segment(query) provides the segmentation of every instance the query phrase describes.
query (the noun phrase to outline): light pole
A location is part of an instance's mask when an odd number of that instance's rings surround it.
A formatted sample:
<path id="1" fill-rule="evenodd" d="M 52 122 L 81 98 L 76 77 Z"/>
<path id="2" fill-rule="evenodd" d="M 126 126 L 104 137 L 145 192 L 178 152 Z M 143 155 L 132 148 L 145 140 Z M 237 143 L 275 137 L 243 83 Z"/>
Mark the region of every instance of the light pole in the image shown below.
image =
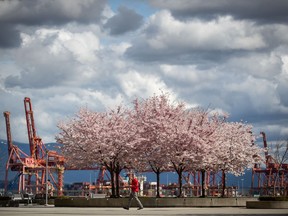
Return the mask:
<path id="1" fill-rule="evenodd" d="M 220 190 L 220 181 L 218 181 L 218 188 L 217 195 L 219 198 L 220 192 L 219 194 Z"/>
<path id="2" fill-rule="evenodd" d="M 167 177 L 166 175 L 167 179 L 166 177 L 167 183 L 167 187 L 169 183 L 168 178 L 168 174 L 167 172 Z"/>
<path id="3" fill-rule="evenodd" d="M 46 185 L 45 200 L 45 204 L 47 207 L 48 203 L 48 152 L 49 152 L 47 149 L 46 154 Z"/>
<path id="4" fill-rule="evenodd" d="M 240 190 L 239 178 L 237 181 L 237 196 L 239 196 Z"/>
<path id="5" fill-rule="evenodd" d="M 242 192 L 242 198 L 244 193 L 243 183 L 244 179 L 241 179 L 242 183 L 242 190 L 241 194 Z"/>
<path id="6" fill-rule="evenodd" d="M 91 174 L 92 174 L 90 170 L 90 176 L 89 189 L 89 197 L 92 197 L 91 189 L 92 183 L 92 178 Z"/>
<path id="7" fill-rule="evenodd" d="M 97 186 L 96 188 L 97 182 L 97 171 L 95 169 L 95 195 L 97 192 Z"/>

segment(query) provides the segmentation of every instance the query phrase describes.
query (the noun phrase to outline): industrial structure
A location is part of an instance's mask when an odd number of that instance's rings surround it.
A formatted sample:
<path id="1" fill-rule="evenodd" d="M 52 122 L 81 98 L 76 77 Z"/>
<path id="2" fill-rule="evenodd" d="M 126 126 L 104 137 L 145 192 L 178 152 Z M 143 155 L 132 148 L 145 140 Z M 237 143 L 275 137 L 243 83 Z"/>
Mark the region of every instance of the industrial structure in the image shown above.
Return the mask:
<path id="1" fill-rule="evenodd" d="M 8 159 L 6 164 L 5 181 L 5 192 L 7 192 L 8 182 L 8 177 L 9 171 L 16 171 L 19 178 L 18 188 L 18 192 L 25 193 L 44 194 L 46 189 L 48 178 L 52 180 L 51 182 L 55 185 L 57 189 L 58 195 L 62 195 L 63 182 L 64 162 L 64 157 L 60 155 L 55 151 L 51 151 L 47 149 L 42 140 L 39 136 L 37 136 L 32 105 L 30 98 L 26 97 L 24 99 L 24 104 L 27 127 L 28 138 L 29 142 L 30 151 L 30 155 L 24 152 L 12 143 L 12 136 L 10 122 L 10 112 L 6 111 L 4 114 L 6 125 L 6 129 L 8 148 Z M 55 178 L 55 173 L 58 178 Z"/>
<path id="2" fill-rule="evenodd" d="M 252 170 L 251 193 L 263 195 L 288 195 L 288 164 L 284 163 L 280 161 L 275 158 L 270 154 L 269 154 L 266 136 L 265 132 L 260 132 L 263 140 L 263 144 L 265 149 L 265 161 L 264 166 L 259 163 L 254 165 L 254 167 Z"/>

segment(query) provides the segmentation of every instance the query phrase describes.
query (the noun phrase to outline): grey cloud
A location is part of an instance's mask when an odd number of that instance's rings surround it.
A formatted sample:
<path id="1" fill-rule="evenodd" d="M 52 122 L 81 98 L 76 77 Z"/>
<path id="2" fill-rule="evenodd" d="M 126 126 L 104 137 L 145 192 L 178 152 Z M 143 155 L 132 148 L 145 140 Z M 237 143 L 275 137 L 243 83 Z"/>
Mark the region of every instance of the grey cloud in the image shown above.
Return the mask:
<path id="1" fill-rule="evenodd" d="M 8 88 L 19 87 L 25 89 L 29 88 L 32 89 L 38 89 L 45 88 L 53 86 L 57 86 L 61 84 L 70 77 L 65 70 L 64 71 L 60 68 L 55 67 L 46 65 L 47 69 L 45 69 L 45 66 L 37 66 L 37 71 L 33 71 L 29 70 L 23 71 L 18 76 L 14 75 L 7 76 L 4 82 L 5 87 Z M 70 70 L 71 70 L 71 68 L 67 68 L 67 66 L 65 67 Z"/>
<path id="2" fill-rule="evenodd" d="M 0 48 L 5 48 L 18 47 L 21 43 L 20 33 L 19 32 L 14 26 L 3 23 L 0 23 L 0 30 L 1 28 L 0 37 Z"/>
<path id="3" fill-rule="evenodd" d="M 172 87 L 183 99 L 191 104 L 200 104 L 203 108 L 220 109 L 227 111 L 230 115 L 229 121 L 238 121 L 242 120 L 251 124 L 255 127 L 255 133 L 259 130 L 269 132 L 270 139 L 282 138 L 286 134 L 287 139 L 287 132 L 288 116 L 288 106 L 287 93 L 288 89 L 287 85 L 288 81 L 284 71 L 281 72 L 281 68 L 282 62 L 277 60 L 272 67 L 273 61 L 269 64 L 271 60 L 270 55 L 256 54 L 250 53 L 237 64 L 229 62 L 221 62 L 207 69 L 207 63 L 205 69 L 197 67 L 173 66 L 169 65 L 168 73 L 163 72 L 163 78 L 167 86 Z M 249 67 L 247 72 L 246 67 L 254 64 L 256 67 Z M 265 75 L 261 75 L 263 70 L 267 70 Z M 240 58 L 233 56 L 236 60 Z"/>
<path id="4" fill-rule="evenodd" d="M 0 2 L 0 48 L 18 47 L 21 43 L 20 34 L 15 28 L 20 25 L 28 26 L 49 25 L 62 25 L 70 22 L 87 23 L 95 23 L 99 22 L 102 16 L 102 12 L 106 4 L 106 0 L 88 1 L 90 0 L 48 0 L 50 1 L 42 0 L 17 0 L 13 1 L 5 0 Z"/>
<path id="5" fill-rule="evenodd" d="M 77 64 L 71 60 L 71 54 L 68 53 L 65 57 L 61 56 L 54 56 L 49 54 L 42 48 L 42 54 L 37 53 L 37 49 L 41 49 L 38 45 L 22 52 L 18 54 L 18 63 L 22 70 L 16 75 L 10 75 L 5 78 L 4 81 L 5 88 L 10 88 L 19 87 L 22 89 L 42 89 L 60 85 L 63 85 L 68 83 L 75 78 L 77 71 Z M 25 52 L 30 53 L 30 55 L 25 56 Z"/>
<path id="6" fill-rule="evenodd" d="M 240 50 L 202 50 L 190 48 L 189 47 L 183 48 L 176 47 L 172 48 L 173 47 L 168 47 L 164 49 L 154 49 L 150 47 L 147 43 L 145 43 L 143 38 L 142 42 L 135 42 L 132 47 L 128 48 L 125 54 L 127 57 L 137 61 L 150 62 L 158 62 L 178 65 L 187 64 L 194 64 L 203 69 L 206 68 L 212 67 L 221 62 L 227 61 L 231 56 L 236 57 L 241 57 L 246 55 L 250 51 Z"/>
<path id="7" fill-rule="evenodd" d="M 42 24 L 51 25 L 55 25 L 62 24 L 73 21 L 82 23 L 93 22 L 98 22 L 102 16 L 102 12 L 105 6 L 106 0 L 93 1 L 83 0 L 52 0 L 48 1 L 44 0 L 23 0 L 21 1 L 1 1 L 0 4 L 6 10 L 1 11 L 0 22 L 4 22 L 13 24 L 34 25 L 44 25 Z"/>
<path id="8" fill-rule="evenodd" d="M 127 32 L 132 31 L 137 29 L 142 25 L 143 21 L 143 17 L 132 10 L 122 6 L 123 7 L 118 8 L 118 14 L 110 18 L 104 26 L 104 28 L 108 29 L 111 35 L 118 35 L 123 34 Z"/>
<path id="9" fill-rule="evenodd" d="M 186 101 L 196 101 L 204 107 L 209 107 L 213 109 L 218 108 L 224 109 L 226 111 L 230 113 L 229 121 L 243 121 L 253 125 L 255 134 L 257 130 L 270 132 L 269 135 L 269 139 L 273 140 L 281 138 L 287 139 L 287 137 L 282 137 L 280 129 L 283 128 L 287 128 L 288 120 L 288 113 L 283 110 L 279 110 L 277 109 L 285 104 L 282 100 L 279 105 L 273 103 L 271 97 L 261 94 L 256 97 L 249 95 L 249 91 L 254 91 L 254 88 L 249 88 L 246 93 L 243 89 L 232 91 L 225 89 L 226 82 L 236 83 L 235 76 L 231 76 L 227 75 L 225 81 L 221 81 L 220 75 L 214 83 L 212 82 L 208 83 L 202 82 L 193 86 L 187 86 L 179 89 L 182 89 L 180 93 Z M 268 129 L 270 127 L 277 128 L 275 132 Z M 259 102 L 259 105 L 254 105 Z M 286 111 L 288 107 L 286 104 Z"/>
<path id="10" fill-rule="evenodd" d="M 197 17 L 208 18 L 208 19 L 217 17 L 219 15 L 230 15 L 237 19 L 252 19 L 261 22 L 270 23 L 277 22 L 288 23 L 288 1 L 286 0 L 245 0 L 238 1 L 226 0 L 181 0 L 181 5 L 179 1 L 171 0 L 163 0 L 155 1 L 151 0 L 150 3 L 155 6 L 161 8 L 169 9 L 175 17 L 183 18 L 186 17 Z"/>
<path id="11" fill-rule="evenodd" d="M 252 51 L 260 51 L 267 47 L 266 42 L 263 38 L 261 28 L 255 26 L 249 22 L 241 22 L 228 18 L 220 18 L 213 22 L 196 21 L 192 20 L 188 22 L 180 22 L 174 19 L 168 11 L 162 11 L 151 17 L 146 27 L 143 31 L 141 36 L 132 41 L 132 46 L 127 49 L 125 55 L 134 59 L 142 61 L 162 61 L 174 64 L 178 61 L 178 64 L 192 63 L 193 64 L 222 61 L 232 54 L 237 55 L 245 54 Z M 175 31 L 171 30 L 175 27 Z M 234 26 L 240 26 L 237 28 Z"/>
<path id="12" fill-rule="evenodd" d="M 280 79 L 278 86 L 277 85 L 277 89 L 279 96 L 280 103 L 284 105 L 288 108 L 288 99 L 287 95 L 288 89 L 288 76 L 284 77 L 283 77 L 281 81 Z"/>
<path id="13" fill-rule="evenodd" d="M 141 36 L 132 41 L 132 46 L 127 49 L 125 54 L 130 58 L 140 61 L 149 62 L 161 62 L 173 64 L 196 64 L 201 67 L 215 64 L 226 61 L 232 57 L 236 58 L 249 55 L 270 53 L 274 50 L 288 43 L 287 38 L 282 36 L 288 34 L 288 25 L 278 24 L 257 25 L 250 21 L 236 21 L 230 18 L 218 18 L 212 22 L 208 22 L 201 20 L 178 21 L 170 17 L 170 12 L 162 12 L 155 15 L 150 21 L 143 31 Z M 170 26 L 176 28 L 175 32 L 167 29 Z M 272 69 L 269 65 L 265 65 L 265 71 Z"/>

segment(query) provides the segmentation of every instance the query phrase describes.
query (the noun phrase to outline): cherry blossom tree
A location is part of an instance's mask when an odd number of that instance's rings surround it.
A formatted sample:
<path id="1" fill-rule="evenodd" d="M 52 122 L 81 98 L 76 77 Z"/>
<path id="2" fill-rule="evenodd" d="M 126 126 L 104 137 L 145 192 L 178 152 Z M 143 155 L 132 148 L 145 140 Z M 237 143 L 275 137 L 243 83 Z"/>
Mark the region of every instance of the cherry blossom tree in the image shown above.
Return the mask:
<path id="1" fill-rule="evenodd" d="M 170 168 L 169 160 L 167 158 L 167 145 L 171 143 L 171 136 L 174 136 L 170 128 L 174 126 L 178 123 L 177 120 L 182 114 L 184 111 L 184 105 L 180 103 L 174 105 L 170 102 L 167 94 L 163 94 L 159 96 L 154 96 L 144 100 L 135 99 L 133 103 L 134 105 L 134 111 L 133 118 L 142 138 L 142 142 L 138 143 L 136 150 L 136 154 L 138 159 L 138 166 L 144 167 L 144 169 L 152 171 L 156 174 L 157 184 L 157 189 L 156 196 L 160 198 L 159 184 L 160 186 L 160 174 Z"/>
<path id="2" fill-rule="evenodd" d="M 197 108 L 188 110 L 184 103 L 171 103 L 167 93 L 141 100 L 137 98 L 133 101 L 134 109 L 127 109 L 120 106 L 114 110 L 106 112 L 94 112 L 85 108 L 81 109 L 75 116 L 67 121 L 60 122 L 58 125 L 60 132 L 56 138 L 58 142 L 63 144 L 62 150 L 68 161 L 68 165 L 76 167 L 88 167 L 105 166 L 110 173 L 112 188 L 112 196 L 119 197 L 119 173 L 125 168 L 133 169 L 141 171 L 152 171 L 156 174 L 157 182 L 157 197 L 159 197 L 160 174 L 165 171 L 175 170 L 178 174 L 179 190 L 178 196 L 182 196 L 182 174 L 186 171 L 202 171 L 202 195 L 205 195 L 204 186 L 205 172 L 209 170 L 221 170 L 223 174 L 223 196 L 225 187 L 225 173 L 227 172 L 238 175 L 243 173 L 245 169 L 250 167 L 259 159 L 254 155 L 260 155 L 261 149 L 253 144 L 254 138 L 252 132 L 252 126 L 237 122 L 227 122 L 227 116 Z"/>
<path id="3" fill-rule="evenodd" d="M 221 170 L 223 173 L 223 195 L 225 188 L 225 173 L 228 172 L 237 175 L 242 174 L 246 168 L 252 167 L 258 158 L 254 156 L 259 154 L 262 149 L 255 145 L 253 145 L 254 137 L 251 132 L 252 130 L 252 126 L 237 122 L 226 122 L 227 116 L 226 114 L 222 116 L 217 113 L 212 114 L 200 108 L 187 111 L 175 126 L 173 133 L 174 134 L 174 138 L 169 146 L 170 158 L 174 168 L 178 175 L 179 179 L 179 196 L 181 196 L 182 190 L 181 188 L 182 184 L 182 173 L 185 171 L 201 171 L 202 175 L 202 196 L 205 196 L 205 172 L 208 170 Z"/>
<path id="4" fill-rule="evenodd" d="M 173 131 L 170 132 L 173 134 L 171 141 L 170 139 L 169 152 L 170 160 L 172 164 L 175 171 L 177 172 L 178 176 L 179 192 L 178 196 L 183 196 L 182 191 L 182 180 L 183 172 L 188 171 L 193 172 L 201 170 L 202 174 L 202 182 L 204 182 L 205 171 L 211 162 L 210 155 L 213 145 L 211 145 L 212 141 L 210 137 L 218 126 L 219 121 L 218 116 L 214 115 L 213 118 L 210 117 L 208 112 L 200 108 L 194 108 L 183 113 L 176 123 L 173 126 Z"/>
<path id="5" fill-rule="evenodd" d="M 191 135 L 196 138 L 197 142 L 194 149 L 195 153 L 194 160 L 190 162 L 191 166 L 190 170 L 197 171 L 201 171 L 201 179 L 202 197 L 206 197 L 206 191 L 207 187 L 205 179 L 206 179 L 206 172 L 209 171 L 215 172 L 215 156 L 212 151 L 216 148 L 215 144 L 215 140 L 214 136 L 217 131 L 223 124 L 228 116 L 226 113 L 222 114 L 212 111 L 209 112 L 200 108 L 198 108 L 191 113 L 191 118 L 196 120 L 194 124 L 193 132 L 191 130 Z"/>
<path id="6" fill-rule="evenodd" d="M 90 111 L 87 109 L 81 109 L 76 115 L 76 117 L 67 122 L 62 122 L 57 125 L 61 131 L 57 138 L 57 142 L 64 144 L 62 148 L 64 155 L 68 158 L 71 165 L 85 167 L 105 166 L 110 173 L 112 190 L 112 197 L 119 197 L 119 175 L 122 169 L 130 164 L 130 158 L 133 147 L 138 141 L 137 129 L 130 119 L 129 110 L 123 108 L 120 105 L 117 109 L 102 113 Z M 115 185 L 115 180 L 116 182 L 116 188 Z"/>
<path id="7" fill-rule="evenodd" d="M 235 175 L 239 175 L 244 174 L 245 169 L 250 168 L 257 162 L 262 159 L 259 157 L 255 157 L 255 155 L 260 155 L 264 150 L 254 144 L 255 137 L 252 133 L 252 126 L 241 122 L 225 122 L 222 126 L 218 128 L 216 133 L 213 134 L 213 138 L 215 141 L 215 147 L 213 153 L 215 161 L 212 163 L 216 165 L 217 169 L 222 171 L 222 197 L 224 196 L 225 188 L 225 181 L 227 172 Z"/>
<path id="8" fill-rule="evenodd" d="M 195 153 L 194 149 L 195 149 L 194 143 L 190 133 L 192 124 L 192 122 L 187 119 L 187 113 L 183 112 L 183 114 L 176 120 L 172 126 L 171 124 L 170 135 L 171 133 L 169 144 L 167 150 L 168 159 L 172 165 L 173 169 L 175 170 L 178 175 L 178 179 L 179 191 L 178 196 L 182 196 L 182 175 L 184 171 L 188 171 L 190 167 L 189 166 L 191 161 L 195 159 Z"/>

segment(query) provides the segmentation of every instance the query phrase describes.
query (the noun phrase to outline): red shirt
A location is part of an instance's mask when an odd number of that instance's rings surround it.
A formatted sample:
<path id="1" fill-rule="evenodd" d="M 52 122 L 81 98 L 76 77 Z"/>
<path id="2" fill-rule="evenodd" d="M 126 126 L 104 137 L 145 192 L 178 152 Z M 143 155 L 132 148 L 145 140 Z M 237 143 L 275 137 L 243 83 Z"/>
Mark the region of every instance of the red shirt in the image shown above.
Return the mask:
<path id="1" fill-rule="evenodd" d="M 133 180 L 132 178 L 132 183 L 131 188 L 133 192 L 138 192 L 139 190 L 139 183 L 137 179 L 135 177 Z"/>

